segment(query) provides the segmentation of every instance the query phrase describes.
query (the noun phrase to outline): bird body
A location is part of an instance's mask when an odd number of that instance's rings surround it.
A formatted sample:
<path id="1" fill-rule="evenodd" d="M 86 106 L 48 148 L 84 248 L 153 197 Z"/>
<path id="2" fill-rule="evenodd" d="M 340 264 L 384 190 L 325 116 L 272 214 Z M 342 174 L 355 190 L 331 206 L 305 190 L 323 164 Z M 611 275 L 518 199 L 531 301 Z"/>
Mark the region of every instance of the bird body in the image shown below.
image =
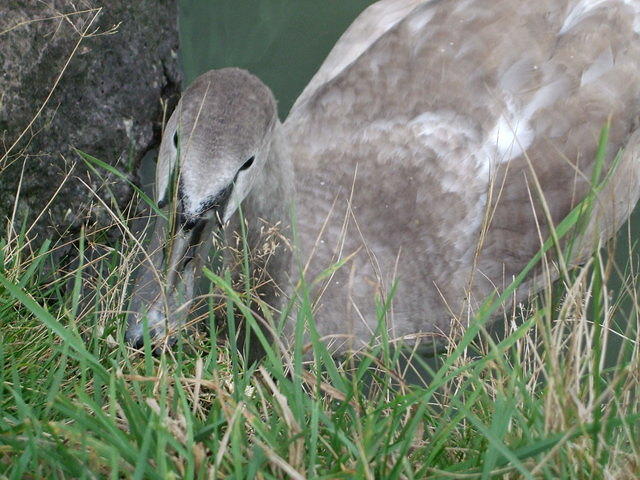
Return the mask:
<path id="1" fill-rule="evenodd" d="M 207 146 L 233 144 L 224 151 L 239 152 L 232 135 L 223 141 L 193 120 L 169 122 L 163 146 L 180 125 L 201 148 L 197 154 L 172 154 L 184 175 L 195 180 L 179 194 L 183 205 L 209 205 L 230 185 L 235 201 L 221 206 L 228 234 L 238 226 L 233 214 L 240 201 L 248 222 L 251 247 L 258 250 L 267 226 L 286 227 L 292 207 L 295 220 L 294 252 L 283 243 L 271 257 L 255 263 L 274 283 L 265 291 L 269 302 L 277 308 L 299 278 L 302 263 L 307 280 L 322 278 L 313 292 L 316 325 L 321 336 L 342 338 L 336 348 L 359 347 L 370 340 L 377 326 L 376 300 L 394 294 L 387 325 L 392 338 L 420 334 L 447 334 L 470 315 L 488 294 L 504 289 L 536 253 L 549 232 L 549 222 L 558 223 L 588 194 L 601 130 L 610 124 L 605 166 L 609 167 L 620 150 L 624 152 L 609 182 L 599 194 L 591 222 L 580 244 L 584 251 L 612 235 L 629 214 L 640 194 L 637 118 L 640 96 L 640 0 L 449 0 L 381 0 L 364 11 L 342 37 L 295 104 L 283 125 L 269 117 L 271 101 L 249 74 L 236 69 L 208 72 L 186 91 L 181 104 L 220 116 L 243 137 L 244 151 L 211 158 Z M 170 170 L 161 149 L 157 181 L 160 198 Z M 243 100 L 223 113 L 208 93 Z M 534 276 L 519 289 L 516 301 L 527 295 L 536 281 Z M 240 168 L 255 150 L 256 162 L 246 172 Z M 334 264 L 342 265 L 329 275 L 320 275 Z M 250 102 L 244 102 L 255 90 L 261 92 Z M 196 219 L 203 214 L 194 210 L 186 213 Z"/>

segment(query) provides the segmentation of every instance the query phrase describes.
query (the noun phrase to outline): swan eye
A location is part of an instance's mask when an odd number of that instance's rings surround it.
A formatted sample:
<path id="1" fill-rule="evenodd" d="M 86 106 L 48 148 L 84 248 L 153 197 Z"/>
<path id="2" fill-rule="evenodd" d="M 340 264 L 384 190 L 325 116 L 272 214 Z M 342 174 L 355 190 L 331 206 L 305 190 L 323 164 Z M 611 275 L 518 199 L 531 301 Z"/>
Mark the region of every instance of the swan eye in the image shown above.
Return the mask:
<path id="1" fill-rule="evenodd" d="M 244 171 L 250 168 L 252 165 L 255 159 L 255 156 L 253 156 L 250 158 L 241 166 L 240 171 Z"/>
<path id="2" fill-rule="evenodd" d="M 174 134 L 173 139 L 173 144 L 176 149 L 178 148 L 178 133 L 177 130 Z"/>

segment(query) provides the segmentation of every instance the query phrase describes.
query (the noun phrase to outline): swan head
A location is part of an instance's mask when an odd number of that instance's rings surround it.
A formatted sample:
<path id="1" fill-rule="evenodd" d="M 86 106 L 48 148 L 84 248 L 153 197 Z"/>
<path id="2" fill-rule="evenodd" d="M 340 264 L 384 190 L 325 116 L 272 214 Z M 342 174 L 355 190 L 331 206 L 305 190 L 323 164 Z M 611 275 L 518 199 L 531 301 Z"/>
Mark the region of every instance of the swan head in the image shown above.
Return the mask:
<path id="1" fill-rule="evenodd" d="M 272 136 L 277 123 L 277 106 L 271 90 L 256 77 L 241 69 L 229 68 L 209 71 L 197 78 L 184 92 L 163 133 L 156 167 L 155 194 L 158 206 L 164 210 L 166 218 L 158 217 L 150 248 L 142 263 L 133 292 L 126 336 L 128 343 L 141 346 L 145 322 L 152 338 L 166 337 L 182 324 L 189 309 L 200 262 L 207 251 L 212 230 L 221 228 L 232 216 L 248 193 L 268 158 Z"/>

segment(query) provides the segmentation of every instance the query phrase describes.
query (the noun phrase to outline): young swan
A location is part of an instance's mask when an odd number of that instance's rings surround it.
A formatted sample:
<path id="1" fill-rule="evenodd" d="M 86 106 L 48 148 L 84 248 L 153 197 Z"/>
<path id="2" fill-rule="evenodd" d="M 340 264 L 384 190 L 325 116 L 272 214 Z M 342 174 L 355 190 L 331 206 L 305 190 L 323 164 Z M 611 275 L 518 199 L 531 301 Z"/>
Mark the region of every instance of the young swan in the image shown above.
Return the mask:
<path id="1" fill-rule="evenodd" d="M 199 77 L 185 92 L 168 122 L 161 143 L 156 171 L 156 196 L 159 207 L 170 206 L 165 213 L 168 218 L 157 218 L 149 255 L 144 261 L 135 287 L 126 338 L 130 343 L 140 346 L 143 338 L 143 318 L 147 319 L 151 338 L 159 338 L 173 331 L 184 322 L 193 296 L 196 278 L 211 245 L 212 230 L 223 228 L 253 186 L 258 172 L 263 169 L 268 157 L 274 129 L 278 123 L 276 102 L 271 92 L 259 79 L 245 71 L 231 68 L 209 72 Z"/>
<path id="2" fill-rule="evenodd" d="M 368 8 L 344 34 L 281 125 L 277 122 L 274 96 L 253 76 L 236 68 L 210 72 L 199 78 L 185 93 L 164 134 L 158 166 L 156 198 L 177 213 L 175 222 L 159 221 L 150 254 L 136 288 L 127 339 L 139 345 L 145 314 L 153 337 L 169 334 L 182 324 L 193 295 L 193 284 L 213 230 L 223 225 L 227 235 L 237 229 L 235 212 L 241 202 L 251 249 L 261 248 L 261 233 L 276 225 L 286 236 L 294 205 L 295 241 L 278 240 L 278 247 L 260 251 L 251 267 L 260 278 L 264 303 L 278 309 L 303 271 L 312 286 L 311 297 L 318 335 L 337 349 L 360 348 L 378 334 L 380 301 L 391 306 L 384 318 L 389 337 L 406 340 L 426 335 L 457 334 L 488 294 L 502 291 L 537 252 L 552 222 L 557 225 L 590 191 L 600 132 L 609 123 L 604 175 L 619 152 L 623 152 L 605 187 L 599 191 L 588 227 L 574 250 L 578 261 L 602 239 L 609 238 L 629 215 L 640 194 L 640 129 L 640 1 L 524 0 L 383 0 Z M 512 297 L 519 302 L 557 274 L 552 267 L 542 283 L 532 274 Z"/>

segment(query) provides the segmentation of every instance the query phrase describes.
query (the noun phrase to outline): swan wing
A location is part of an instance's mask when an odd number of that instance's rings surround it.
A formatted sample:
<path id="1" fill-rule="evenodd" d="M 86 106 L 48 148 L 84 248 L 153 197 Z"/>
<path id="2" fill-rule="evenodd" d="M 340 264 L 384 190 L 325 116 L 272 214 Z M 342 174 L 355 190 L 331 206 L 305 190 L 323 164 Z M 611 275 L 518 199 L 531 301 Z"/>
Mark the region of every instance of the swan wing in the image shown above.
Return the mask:
<path id="1" fill-rule="evenodd" d="M 380 17 L 366 12 L 344 36 L 295 105 L 282 128 L 295 169 L 301 241 L 313 246 L 318 266 L 360 250 L 339 285 L 366 283 L 352 280 L 354 275 L 374 279 L 369 282 L 379 286 L 382 271 L 391 271 L 412 288 L 397 293 L 400 318 L 416 318 L 428 305 L 440 327 L 456 311 L 468 285 L 480 296 L 510 280 L 537 251 L 548 230 L 545 203 L 552 221 L 560 221 L 588 191 L 600 130 L 611 119 L 608 161 L 625 146 L 635 126 L 640 96 L 639 0 L 491 0 L 435 0 L 411 4 L 387 25 L 380 26 Z M 326 297 L 352 303 L 371 295 L 371 291 L 351 291 L 335 285 Z M 637 201 L 637 188 L 622 188 L 627 204 Z M 431 329 L 433 325 L 413 324 L 407 330 Z M 618 220 L 629 212 L 605 212 Z M 385 1 L 373 7 L 396 6 L 398 2 Z"/>

